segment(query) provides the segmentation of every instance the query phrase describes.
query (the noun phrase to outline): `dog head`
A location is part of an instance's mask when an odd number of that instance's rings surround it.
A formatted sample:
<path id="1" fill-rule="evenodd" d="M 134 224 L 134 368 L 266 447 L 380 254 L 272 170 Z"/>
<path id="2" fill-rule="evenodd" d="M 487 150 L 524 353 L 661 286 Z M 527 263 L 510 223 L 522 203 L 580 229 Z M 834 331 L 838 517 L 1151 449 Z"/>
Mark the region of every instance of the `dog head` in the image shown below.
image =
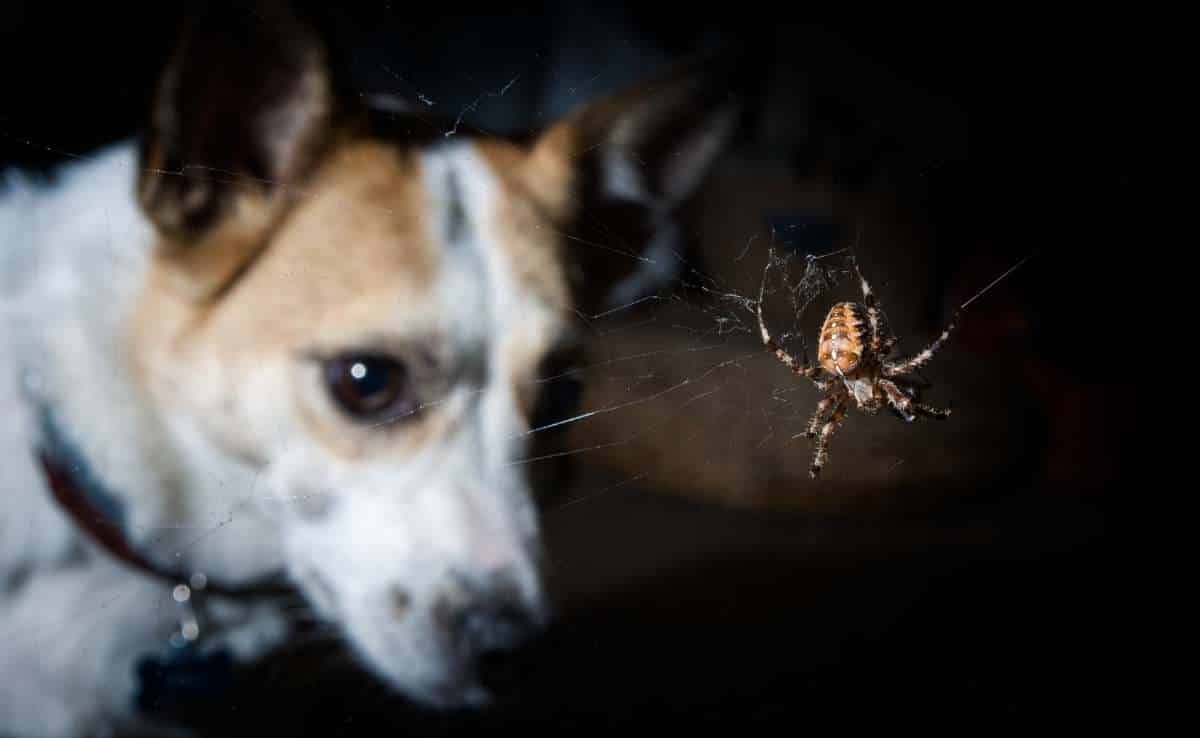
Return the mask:
<path id="1" fill-rule="evenodd" d="M 206 16 L 192 23 L 165 74 L 144 146 L 138 199 L 159 235 L 134 335 L 138 374 L 179 438 L 178 452 L 256 470 L 262 494 L 284 502 L 278 528 L 290 574 L 319 610 L 342 627 L 365 661 L 392 685 L 423 701 L 447 706 L 484 700 L 472 666 L 481 652 L 511 647 L 547 619 L 539 568 L 538 524 L 526 464 L 538 419 L 546 363 L 575 344 L 571 316 L 618 290 L 625 299 L 647 275 L 638 244 L 599 242 L 578 234 L 601 213 L 630 210 L 652 241 L 697 182 L 731 127 L 733 116 L 724 96 L 709 94 L 702 67 L 690 66 L 650 85 L 582 107 L 538 134 L 518 140 L 456 136 L 394 105 L 374 109 L 351 94 L 311 24 L 281 8 L 265 4 L 254 11 Z"/>

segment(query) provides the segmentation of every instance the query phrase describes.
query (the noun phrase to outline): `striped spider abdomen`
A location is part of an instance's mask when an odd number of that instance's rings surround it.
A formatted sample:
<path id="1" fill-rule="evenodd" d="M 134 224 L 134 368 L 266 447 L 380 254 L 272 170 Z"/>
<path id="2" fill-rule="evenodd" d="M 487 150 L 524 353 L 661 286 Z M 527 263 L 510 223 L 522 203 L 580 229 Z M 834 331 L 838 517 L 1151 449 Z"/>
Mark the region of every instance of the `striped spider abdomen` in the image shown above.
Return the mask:
<path id="1" fill-rule="evenodd" d="M 819 334 L 818 361 L 821 368 L 832 375 L 853 378 L 859 369 L 871 365 L 876 358 L 871 351 L 873 332 L 867 309 L 861 304 L 850 302 L 842 302 L 833 306 L 826 317 Z"/>
<path id="2" fill-rule="evenodd" d="M 817 478 L 827 459 L 829 443 L 852 404 L 869 415 L 889 406 L 903 420 L 913 422 L 920 416 L 943 419 L 950 415 L 950 410 L 931 407 L 920 402 L 912 385 L 904 376 L 926 364 L 947 340 L 954 326 L 953 320 L 932 344 L 914 356 L 896 361 L 887 360 L 898 339 L 889 331 L 879 302 L 865 279 L 858 273 L 864 303 L 840 302 L 831 308 L 822 325 L 819 336 L 817 362 L 810 365 L 802 353 L 798 359 L 772 338 L 764 319 L 762 307 L 767 273 L 774 262 L 773 252 L 765 269 L 756 309 L 761 339 L 768 350 L 795 374 L 809 379 L 825 396 L 818 404 L 804 435 L 817 440 L 810 475 Z"/>

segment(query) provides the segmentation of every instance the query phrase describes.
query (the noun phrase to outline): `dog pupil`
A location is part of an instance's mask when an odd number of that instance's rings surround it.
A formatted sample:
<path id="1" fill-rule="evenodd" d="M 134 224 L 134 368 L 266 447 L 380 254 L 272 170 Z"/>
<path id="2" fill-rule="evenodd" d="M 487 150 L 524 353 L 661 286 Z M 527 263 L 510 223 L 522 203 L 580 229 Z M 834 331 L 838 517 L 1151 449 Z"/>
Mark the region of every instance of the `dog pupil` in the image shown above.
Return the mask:
<path id="1" fill-rule="evenodd" d="M 355 391 L 361 398 L 372 398 L 388 388 L 390 375 L 389 368 L 386 363 L 379 361 L 359 360 L 352 363 L 348 370 Z"/>
<path id="2" fill-rule="evenodd" d="M 326 379 L 329 388 L 339 404 L 355 417 L 366 418 L 382 412 L 403 409 L 395 407 L 402 399 L 406 401 L 407 377 L 405 366 L 394 358 L 385 355 L 351 354 L 332 358 L 325 365 Z"/>

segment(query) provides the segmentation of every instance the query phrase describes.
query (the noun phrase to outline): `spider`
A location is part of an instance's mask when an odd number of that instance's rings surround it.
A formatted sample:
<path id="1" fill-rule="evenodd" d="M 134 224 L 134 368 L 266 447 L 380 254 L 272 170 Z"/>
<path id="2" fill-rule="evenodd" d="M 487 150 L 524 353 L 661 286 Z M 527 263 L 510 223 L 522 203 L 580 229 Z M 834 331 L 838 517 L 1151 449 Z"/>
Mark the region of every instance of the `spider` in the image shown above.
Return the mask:
<path id="1" fill-rule="evenodd" d="M 803 346 L 799 360 L 792 356 L 772 338 L 766 326 L 762 309 L 766 277 L 774 261 L 772 253 L 765 271 L 757 305 L 757 315 L 763 343 L 779 360 L 796 374 L 810 379 L 825 396 L 818 404 L 804 435 L 818 440 L 809 474 L 816 480 L 827 460 L 829 442 L 844 418 L 852 398 L 863 412 L 873 415 L 886 406 L 907 422 L 914 422 L 918 416 L 946 419 L 952 411 L 928 406 L 918 401 L 916 391 L 920 382 L 904 376 L 927 364 L 948 339 L 960 317 L 961 308 L 956 310 L 951 321 L 938 338 L 922 351 L 910 357 L 895 361 L 886 360 L 900 339 L 889 331 L 878 301 L 855 261 L 854 266 L 863 294 L 863 303 L 841 302 L 832 307 L 824 320 L 819 336 L 818 363 L 810 366 Z"/>

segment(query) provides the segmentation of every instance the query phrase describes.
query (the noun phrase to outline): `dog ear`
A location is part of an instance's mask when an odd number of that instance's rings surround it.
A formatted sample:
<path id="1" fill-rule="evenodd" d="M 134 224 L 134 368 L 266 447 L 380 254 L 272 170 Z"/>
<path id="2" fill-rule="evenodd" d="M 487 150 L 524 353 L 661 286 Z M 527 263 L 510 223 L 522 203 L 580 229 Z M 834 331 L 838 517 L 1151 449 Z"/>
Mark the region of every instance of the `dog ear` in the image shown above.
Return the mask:
<path id="1" fill-rule="evenodd" d="M 209 5 L 189 22 L 161 80 L 147 135 L 143 137 L 138 195 L 142 208 L 161 234 L 161 256 L 172 265 L 182 288 L 194 298 L 207 298 L 227 284 L 257 252 L 286 206 L 290 188 L 306 174 L 330 136 L 338 98 L 324 45 L 306 22 L 278 2 Z"/>
<path id="2" fill-rule="evenodd" d="M 708 169 L 731 138 L 742 109 L 737 95 L 741 56 L 732 50 L 686 61 L 659 78 L 576 109 L 536 138 L 529 157 L 529 187 L 570 235 L 577 299 L 585 308 L 625 304 L 655 290 L 677 273 L 682 234 L 674 218 L 680 206 L 696 191 Z"/>

